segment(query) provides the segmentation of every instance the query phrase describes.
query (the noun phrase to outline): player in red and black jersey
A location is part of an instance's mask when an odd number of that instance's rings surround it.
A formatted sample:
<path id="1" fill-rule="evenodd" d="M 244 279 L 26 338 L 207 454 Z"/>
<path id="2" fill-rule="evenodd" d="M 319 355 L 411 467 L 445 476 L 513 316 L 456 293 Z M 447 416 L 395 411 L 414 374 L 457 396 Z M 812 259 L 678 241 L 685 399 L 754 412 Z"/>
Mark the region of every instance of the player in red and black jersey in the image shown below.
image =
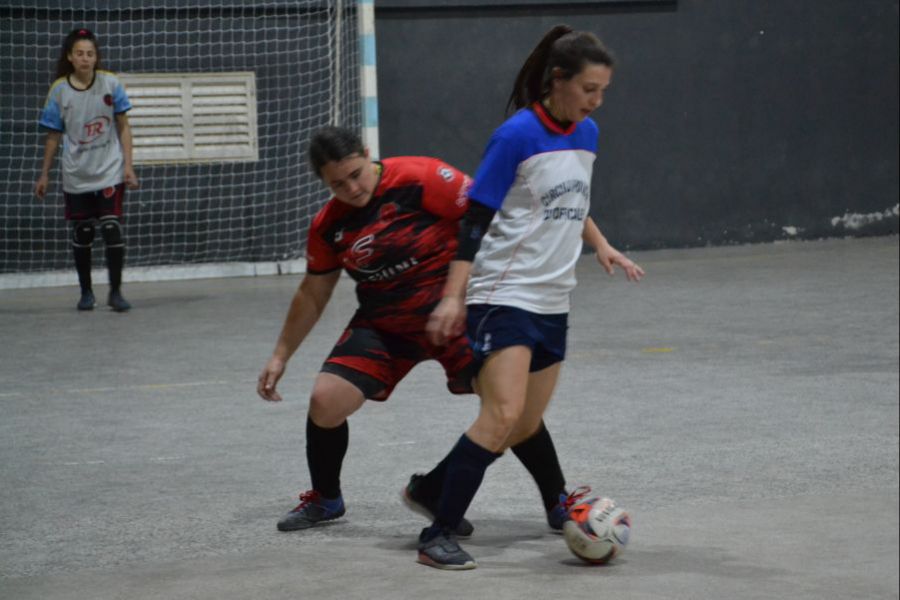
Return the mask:
<path id="1" fill-rule="evenodd" d="M 471 393 L 475 360 L 463 333 L 440 347 L 429 343 L 425 331 L 429 316 L 442 297 L 450 261 L 456 256 L 460 220 L 467 211 L 468 176 L 436 158 L 402 157 L 373 161 L 357 135 L 346 129 L 331 127 L 319 131 L 310 142 L 309 155 L 314 170 L 335 195 L 316 215 L 308 235 L 307 272 L 294 296 L 274 352 L 259 376 L 257 391 L 264 400 L 281 401 L 276 388 L 288 361 L 322 314 L 344 268 L 355 281 L 359 307 L 315 378 L 306 427 L 308 462 L 313 489 L 300 495 L 301 503 L 278 522 L 279 531 L 304 529 L 343 516 L 345 509 L 340 487 L 340 472 L 348 444 L 348 418 L 368 399 L 382 401 L 417 363 L 432 359 L 440 361 L 446 373 L 448 390 L 455 394 Z M 513 450 L 543 489 L 548 484 L 562 488 L 564 484 L 552 440 L 546 431 Z M 432 519 L 443 480 L 439 467 L 426 477 L 414 474 L 402 497 L 409 507 Z M 456 531 L 461 536 L 471 535 L 472 525 L 463 519 Z"/>

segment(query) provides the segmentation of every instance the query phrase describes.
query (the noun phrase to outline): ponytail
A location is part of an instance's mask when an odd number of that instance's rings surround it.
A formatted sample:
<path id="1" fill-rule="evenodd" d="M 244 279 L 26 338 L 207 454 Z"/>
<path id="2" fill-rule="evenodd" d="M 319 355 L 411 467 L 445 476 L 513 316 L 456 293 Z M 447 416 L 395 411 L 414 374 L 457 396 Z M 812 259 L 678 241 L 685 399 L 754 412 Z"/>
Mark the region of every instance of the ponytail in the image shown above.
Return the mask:
<path id="1" fill-rule="evenodd" d="M 508 114 L 542 100 L 550 91 L 555 69 L 560 68 L 558 76 L 564 79 L 569 79 L 580 72 L 586 63 L 599 64 L 613 67 L 614 59 L 609 51 L 596 36 L 588 32 L 575 31 L 567 25 L 557 25 L 546 33 L 528 57 L 517 75 L 506 109 Z"/>
<path id="2" fill-rule="evenodd" d="M 544 93 L 544 73 L 551 48 L 554 42 L 564 35 L 573 32 L 572 28 L 566 25 L 557 25 L 547 32 L 530 54 L 521 68 L 517 76 L 507 104 L 506 110 L 508 114 L 529 105 L 543 97 Z"/>

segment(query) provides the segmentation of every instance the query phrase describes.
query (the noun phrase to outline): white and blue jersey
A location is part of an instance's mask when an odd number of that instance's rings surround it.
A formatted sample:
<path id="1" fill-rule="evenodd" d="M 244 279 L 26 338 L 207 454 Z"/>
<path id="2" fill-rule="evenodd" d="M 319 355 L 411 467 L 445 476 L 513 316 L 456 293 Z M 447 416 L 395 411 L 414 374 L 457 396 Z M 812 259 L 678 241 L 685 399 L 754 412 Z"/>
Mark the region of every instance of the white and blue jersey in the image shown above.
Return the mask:
<path id="1" fill-rule="evenodd" d="M 64 192 L 74 194 L 97 191 L 122 183 L 124 179 L 124 158 L 117 131 L 115 116 L 124 113 L 132 108 L 123 86 L 111 72 L 97 70 L 91 85 L 85 91 L 73 87 L 67 77 L 60 78 L 52 84 L 39 120 L 40 126 L 63 133 L 62 167 Z"/>
<path id="2" fill-rule="evenodd" d="M 485 304 L 511 306 L 540 314 L 568 313 L 570 292 L 576 286 L 575 265 L 581 253 L 584 224 L 589 215 L 591 173 L 597 150 L 598 126 L 589 118 L 563 129 L 549 116 L 539 103 L 515 113 L 494 132 L 469 192 L 471 199 L 497 210 L 474 261 L 467 291 L 467 304 Z"/>

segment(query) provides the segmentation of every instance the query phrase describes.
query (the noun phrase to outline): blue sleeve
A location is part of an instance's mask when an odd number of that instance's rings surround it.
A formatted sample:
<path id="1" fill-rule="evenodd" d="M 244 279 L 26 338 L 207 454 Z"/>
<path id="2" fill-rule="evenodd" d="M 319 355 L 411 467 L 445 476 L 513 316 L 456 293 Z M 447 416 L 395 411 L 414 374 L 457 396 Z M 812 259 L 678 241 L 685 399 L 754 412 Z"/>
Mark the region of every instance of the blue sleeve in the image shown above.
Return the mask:
<path id="1" fill-rule="evenodd" d="M 120 82 L 117 82 L 113 94 L 113 105 L 115 114 L 119 114 L 124 113 L 132 109 L 132 106 L 123 86 Z"/>
<path id="2" fill-rule="evenodd" d="M 47 102 L 40 115 L 39 124 L 44 127 L 53 130 L 63 132 L 65 128 L 58 102 L 55 96 L 51 95 L 47 100 Z"/>
<path id="3" fill-rule="evenodd" d="M 521 161 L 519 144 L 508 136 L 495 132 L 488 144 L 478 169 L 472 186 L 469 191 L 469 197 L 495 210 L 499 210 L 508 192 L 515 180 L 519 164 Z"/>

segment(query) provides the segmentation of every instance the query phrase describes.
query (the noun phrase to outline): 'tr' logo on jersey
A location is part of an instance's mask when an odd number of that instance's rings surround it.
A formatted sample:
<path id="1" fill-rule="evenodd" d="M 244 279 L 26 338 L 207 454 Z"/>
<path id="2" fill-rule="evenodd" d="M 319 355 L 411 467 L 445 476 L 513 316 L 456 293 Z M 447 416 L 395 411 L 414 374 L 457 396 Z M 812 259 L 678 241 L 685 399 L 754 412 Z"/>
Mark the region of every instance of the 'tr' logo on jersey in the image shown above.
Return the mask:
<path id="1" fill-rule="evenodd" d="M 84 139 L 79 140 L 79 144 L 87 144 L 93 141 L 102 135 L 110 124 L 111 120 L 105 116 L 99 116 L 84 124 L 83 133 Z"/>

